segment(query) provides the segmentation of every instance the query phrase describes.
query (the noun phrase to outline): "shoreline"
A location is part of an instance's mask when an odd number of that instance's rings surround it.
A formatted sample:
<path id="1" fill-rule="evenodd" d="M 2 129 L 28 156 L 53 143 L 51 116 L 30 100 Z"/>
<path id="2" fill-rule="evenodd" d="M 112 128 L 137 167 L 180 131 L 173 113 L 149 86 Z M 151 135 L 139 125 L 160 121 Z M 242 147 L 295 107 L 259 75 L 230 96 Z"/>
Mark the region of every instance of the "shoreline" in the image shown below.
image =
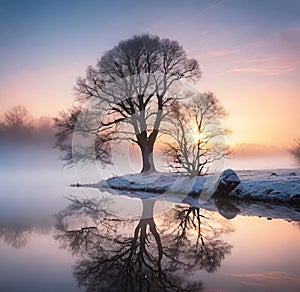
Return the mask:
<path id="1" fill-rule="evenodd" d="M 176 173 L 159 172 L 151 174 L 131 174 L 109 178 L 109 179 L 90 184 L 73 184 L 72 187 L 90 187 L 102 189 L 109 189 L 132 192 L 138 192 L 153 193 L 153 197 L 164 194 L 177 194 L 197 198 L 205 193 L 204 197 L 220 197 L 237 200 L 258 202 L 257 201 L 289 205 L 300 207 L 300 169 L 277 169 L 278 174 L 273 170 L 241 171 L 236 172 L 230 169 L 227 169 L 217 177 L 216 175 L 209 175 L 192 178 Z"/>

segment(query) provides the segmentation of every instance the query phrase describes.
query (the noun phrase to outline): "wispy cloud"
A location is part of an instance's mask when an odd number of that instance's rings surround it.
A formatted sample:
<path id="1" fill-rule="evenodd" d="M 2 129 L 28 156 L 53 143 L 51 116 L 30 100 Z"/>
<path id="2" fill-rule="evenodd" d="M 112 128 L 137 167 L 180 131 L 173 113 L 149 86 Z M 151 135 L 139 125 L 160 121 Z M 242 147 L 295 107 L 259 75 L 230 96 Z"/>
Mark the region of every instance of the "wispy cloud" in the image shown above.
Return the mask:
<path id="1" fill-rule="evenodd" d="M 200 13 L 201 14 L 205 13 L 206 12 L 211 9 L 212 9 L 221 4 L 224 3 L 225 0 L 221 0 L 219 1 L 218 1 L 209 5 L 203 9 Z"/>
<path id="2" fill-rule="evenodd" d="M 286 65 L 280 66 L 269 66 L 249 67 L 240 67 L 228 70 L 222 73 L 236 72 L 249 73 L 254 73 L 264 75 L 280 75 L 288 72 L 292 72 L 297 70 L 300 69 L 300 64 L 293 64 L 295 65 L 285 66 Z"/>
<path id="3" fill-rule="evenodd" d="M 200 61 L 204 59 L 214 58 L 221 57 L 222 57 L 235 54 L 240 52 L 242 50 L 238 49 L 232 49 L 230 50 L 225 50 L 213 51 L 200 55 L 197 56 L 197 57 Z"/>
<path id="4" fill-rule="evenodd" d="M 232 60 L 228 67 L 228 69 L 221 73 L 221 75 L 232 72 L 246 73 L 264 75 L 279 75 L 300 70 L 300 29 L 295 30 L 290 30 L 282 31 L 276 34 L 263 39 L 261 39 L 252 43 L 243 45 L 239 49 L 244 57 L 240 59 L 239 58 Z"/>

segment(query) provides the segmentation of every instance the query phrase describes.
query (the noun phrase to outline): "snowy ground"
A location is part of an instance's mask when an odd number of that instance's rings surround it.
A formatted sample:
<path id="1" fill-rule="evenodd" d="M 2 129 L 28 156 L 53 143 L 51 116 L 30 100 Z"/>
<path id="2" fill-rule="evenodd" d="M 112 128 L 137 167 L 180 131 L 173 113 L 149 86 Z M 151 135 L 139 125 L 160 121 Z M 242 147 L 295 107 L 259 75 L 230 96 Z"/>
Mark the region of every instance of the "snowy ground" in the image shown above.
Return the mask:
<path id="1" fill-rule="evenodd" d="M 238 171 L 236 172 L 241 182 L 235 189 L 228 194 L 229 197 L 239 199 L 245 199 L 257 201 L 300 204 L 300 169 L 279 169 L 277 170 L 256 170 Z M 141 174 L 133 174 L 112 178 L 106 181 L 111 188 L 116 189 L 135 191 L 151 192 L 155 194 L 161 194 L 166 192 L 171 193 L 194 194 L 213 194 L 219 182 L 219 175 L 212 175 L 203 177 L 199 177 L 191 179 L 178 174 L 164 173 L 154 173 L 149 175 Z"/>
<path id="2" fill-rule="evenodd" d="M 300 204 L 300 168 L 296 169 L 288 169 L 266 170 L 238 171 L 237 174 L 242 182 L 228 195 L 231 197 L 242 199 L 247 199 L 263 201 L 268 202 L 291 203 Z"/>
<path id="3" fill-rule="evenodd" d="M 107 180 L 109 186 L 115 189 L 138 191 L 150 192 L 157 193 L 161 194 L 166 192 L 170 193 L 193 194 L 198 194 L 205 188 L 209 189 L 213 193 L 215 189 L 220 175 L 201 176 L 192 178 L 176 173 L 169 173 L 155 172 L 157 173 L 145 174 L 141 174 L 143 173 L 125 175 L 125 176 L 111 178 Z"/>

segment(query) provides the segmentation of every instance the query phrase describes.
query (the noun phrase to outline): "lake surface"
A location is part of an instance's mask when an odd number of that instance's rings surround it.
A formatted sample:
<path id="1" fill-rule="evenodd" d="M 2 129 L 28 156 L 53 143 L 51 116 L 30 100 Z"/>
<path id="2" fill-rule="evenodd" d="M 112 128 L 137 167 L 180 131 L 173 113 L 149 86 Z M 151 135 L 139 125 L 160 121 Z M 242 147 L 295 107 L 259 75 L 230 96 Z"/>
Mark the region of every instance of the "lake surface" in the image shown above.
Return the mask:
<path id="1" fill-rule="evenodd" d="M 243 211 L 231 219 L 227 219 L 214 208 L 200 208 L 183 204 L 132 198 L 118 194 L 102 193 L 96 189 L 91 190 L 69 187 L 70 183 L 77 182 L 75 173 L 43 162 L 28 168 L 21 165 L 5 166 L 0 169 L 0 181 L 1 185 L 0 200 L 0 291 L 87 291 L 133 291 L 146 291 L 150 286 L 150 291 L 174 291 L 182 289 L 199 291 L 300 291 L 300 222 L 296 220 L 270 219 L 259 213 L 261 217 L 255 216 L 255 209 L 270 209 L 269 205 L 261 205 L 257 207 L 243 206 Z M 293 209 L 294 215 L 300 212 Z M 248 207 L 251 212 L 246 216 Z"/>

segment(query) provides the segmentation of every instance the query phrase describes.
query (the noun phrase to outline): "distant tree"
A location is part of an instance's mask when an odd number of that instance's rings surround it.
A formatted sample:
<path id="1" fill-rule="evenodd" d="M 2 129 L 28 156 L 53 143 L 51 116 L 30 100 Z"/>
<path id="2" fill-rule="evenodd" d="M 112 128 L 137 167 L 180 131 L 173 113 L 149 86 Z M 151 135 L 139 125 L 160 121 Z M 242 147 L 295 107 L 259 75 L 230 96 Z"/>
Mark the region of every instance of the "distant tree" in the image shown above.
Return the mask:
<path id="1" fill-rule="evenodd" d="M 290 152 L 296 159 L 300 164 L 300 138 L 299 138 L 297 139 L 296 139 L 293 146 L 291 147 Z"/>
<path id="2" fill-rule="evenodd" d="M 168 90 L 175 81 L 181 79 L 200 79 L 200 71 L 198 63 L 195 59 L 189 59 L 181 45 L 176 41 L 168 39 L 161 39 L 157 36 L 142 34 L 121 42 L 102 56 L 95 67 L 88 67 L 85 78 L 78 78 L 76 89 L 76 103 L 81 106 L 88 101 L 95 100 L 93 108 L 95 115 L 91 115 L 92 122 L 87 122 L 93 126 L 86 126 L 82 129 L 75 129 L 79 131 L 88 131 L 97 137 L 98 157 L 107 163 L 110 159 L 107 145 L 114 140 L 128 140 L 138 145 L 141 151 L 143 164 L 142 172 L 156 171 L 153 160 L 153 150 L 166 109 L 174 98 L 168 94 Z M 65 112 L 60 118 L 56 119 L 56 123 L 61 130 L 58 136 L 58 141 L 66 141 L 65 136 L 70 134 L 71 126 L 75 125 L 73 119 L 77 113 L 75 109 L 70 112 Z M 118 132 L 117 136 L 113 135 L 121 126 L 128 125 L 127 129 Z M 65 144 L 62 149 L 69 149 Z"/>
<path id="3" fill-rule="evenodd" d="M 193 177 L 206 174 L 213 162 L 222 158 L 229 153 L 229 149 L 224 144 L 224 136 L 230 133 L 229 129 L 223 128 L 220 122 L 228 115 L 223 107 L 213 93 L 209 92 L 204 94 L 193 95 L 187 105 L 182 104 L 175 100 L 172 104 L 168 118 L 169 122 L 169 126 L 166 132 L 168 137 L 173 139 L 167 139 L 165 153 L 170 168 L 176 171 L 184 173 Z"/>
<path id="4" fill-rule="evenodd" d="M 34 128 L 34 122 L 29 113 L 25 107 L 18 104 L 9 110 L 3 115 L 0 127 L 1 131 L 1 139 L 3 143 L 3 141 L 10 142 L 18 142 L 27 138 L 32 137 L 33 132 Z"/>
<path id="5" fill-rule="evenodd" d="M 4 118 L 3 123 L 4 127 L 8 129 L 19 129 L 31 127 L 33 124 L 33 120 L 30 115 L 28 111 L 24 106 L 18 105 L 12 108 L 4 114 Z"/>
<path id="6" fill-rule="evenodd" d="M 24 106 L 18 105 L 13 107 L 4 114 L 0 122 L 0 136 L 2 141 L 13 143 L 25 142 L 36 143 L 43 143 L 43 145 L 49 144 L 52 148 L 55 140 L 55 129 L 53 125 L 53 118 L 44 116 L 37 119 L 32 118 L 32 117 L 28 110 Z"/>

